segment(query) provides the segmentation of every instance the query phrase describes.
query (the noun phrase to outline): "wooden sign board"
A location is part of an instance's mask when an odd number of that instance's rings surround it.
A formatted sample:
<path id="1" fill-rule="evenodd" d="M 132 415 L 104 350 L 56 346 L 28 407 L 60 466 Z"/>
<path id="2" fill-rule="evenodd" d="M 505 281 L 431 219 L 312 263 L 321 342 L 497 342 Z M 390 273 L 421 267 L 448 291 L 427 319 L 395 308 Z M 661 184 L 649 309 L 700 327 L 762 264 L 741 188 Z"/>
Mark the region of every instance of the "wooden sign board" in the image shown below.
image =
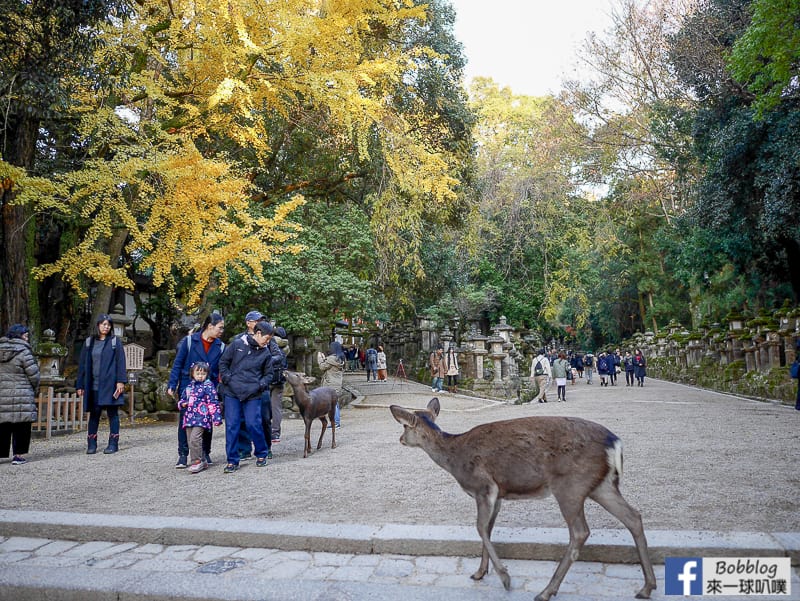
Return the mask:
<path id="1" fill-rule="evenodd" d="M 137 371 L 143 369 L 144 347 L 136 344 L 128 344 L 124 346 L 124 351 L 126 362 L 126 368 L 130 371 Z"/>

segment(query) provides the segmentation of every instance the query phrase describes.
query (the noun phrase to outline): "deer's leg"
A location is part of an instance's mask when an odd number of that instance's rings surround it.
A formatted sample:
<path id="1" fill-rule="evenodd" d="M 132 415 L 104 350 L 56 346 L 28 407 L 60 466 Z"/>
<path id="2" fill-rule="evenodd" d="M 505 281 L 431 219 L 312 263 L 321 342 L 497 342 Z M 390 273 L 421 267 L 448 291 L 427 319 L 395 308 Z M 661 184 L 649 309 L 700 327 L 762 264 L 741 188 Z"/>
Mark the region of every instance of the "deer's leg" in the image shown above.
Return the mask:
<path id="1" fill-rule="evenodd" d="M 480 565 L 478 570 L 470 577 L 475 580 L 479 580 L 483 578 L 488 570 L 489 554 L 485 545 L 482 545 L 482 556 Z M 490 538 L 491 536 L 495 521 L 500 509 L 501 503 L 501 499 L 498 498 L 495 503 L 493 508 L 488 527 L 488 532 Z"/>
<path id="2" fill-rule="evenodd" d="M 477 508 L 477 529 L 483 545 L 483 553 L 488 555 L 506 590 L 510 590 L 510 578 L 507 571 L 496 552 L 491 542 L 490 538 L 494 520 L 499 509 L 498 489 L 493 482 L 490 486 L 476 494 Z M 483 558 L 479 570 L 472 576 L 475 580 L 484 575 L 480 573 L 483 566 Z"/>
<path id="3" fill-rule="evenodd" d="M 304 446 L 304 458 L 308 458 L 307 457 L 311 450 L 310 439 L 311 422 L 309 421 L 305 423 Z"/>
<path id="4" fill-rule="evenodd" d="M 329 414 L 330 425 L 332 434 L 332 444 L 331 448 L 336 448 L 335 431 L 336 431 L 335 412 Z"/>
<path id="5" fill-rule="evenodd" d="M 327 428 L 327 418 L 323 416 L 319 418 L 322 424 L 322 429 L 319 440 L 318 439 L 317 450 L 321 448 L 324 435 Z"/>
<path id="6" fill-rule="evenodd" d="M 563 579 L 574 561 L 578 558 L 580 550 L 587 539 L 590 533 L 584 514 L 584 506 L 585 498 L 570 495 L 562 498 L 556 496 L 559 506 L 568 526 L 570 540 L 565 554 L 560 561 L 553 576 L 543 591 L 535 597 L 535 601 L 548 601 L 550 597 L 556 594 Z"/>
<path id="7" fill-rule="evenodd" d="M 652 591 L 657 588 L 657 584 L 652 565 L 648 552 L 647 544 L 640 513 L 628 503 L 621 494 L 616 484 L 605 479 L 598 488 L 590 494 L 591 498 L 622 522 L 632 535 L 637 549 L 645 581 L 643 588 L 635 595 L 639 599 L 649 599 Z"/>

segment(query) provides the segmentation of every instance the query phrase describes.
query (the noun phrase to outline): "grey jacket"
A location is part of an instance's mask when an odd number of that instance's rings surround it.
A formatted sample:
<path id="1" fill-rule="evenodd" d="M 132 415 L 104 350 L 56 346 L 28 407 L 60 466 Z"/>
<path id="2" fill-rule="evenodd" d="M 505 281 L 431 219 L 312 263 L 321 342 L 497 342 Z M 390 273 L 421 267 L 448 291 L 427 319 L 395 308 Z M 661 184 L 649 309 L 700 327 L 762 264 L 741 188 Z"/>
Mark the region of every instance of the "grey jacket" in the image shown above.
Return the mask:
<path id="1" fill-rule="evenodd" d="M 0 423 L 17 423 L 34 421 L 37 413 L 37 408 L 35 396 L 38 388 L 40 377 L 38 362 L 32 353 L 30 345 L 22 339 L 1 337 L 0 342 Z"/>

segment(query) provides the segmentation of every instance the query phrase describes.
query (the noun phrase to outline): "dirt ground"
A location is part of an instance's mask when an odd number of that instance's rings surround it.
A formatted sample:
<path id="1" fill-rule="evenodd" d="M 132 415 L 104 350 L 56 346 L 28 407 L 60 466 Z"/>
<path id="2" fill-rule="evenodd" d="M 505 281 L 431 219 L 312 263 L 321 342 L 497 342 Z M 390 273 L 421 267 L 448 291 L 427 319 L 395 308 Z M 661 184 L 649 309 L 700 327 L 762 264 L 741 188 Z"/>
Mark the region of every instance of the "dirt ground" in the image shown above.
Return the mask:
<path id="1" fill-rule="evenodd" d="M 367 383 L 362 374 L 345 376 L 346 384 L 363 394 L 360 405 L 344 408 L 335 450 L 327 432 L 322 449 L 302 459 L 303 425 L 300 419 L 284 419 L 282 441 L 274 446 L 274 458 L 265 469 L 245 461 L 237 473 L 224 475 L 224 427 L 215 431 L 212 454 L 215 464 L 208 471 L 195 475 L 173 468 L 177 458 L 175 424 L 123 426 L 119 454 L 86 456 L 84 433 L 33 440 L 28 465 L 12 466 L 8 460 L 0 460 L 0 508 L 11 509 L 170 516 L 257 517 L 271 520 L 372 524 L 474 524 L 476 506 L 449 475 L 433 463 L 422 450 L 403 447 L 398 442 L 402 429 L 387 410 L 390 403 L 423 408 L 433 395 L 428 387 L 408 382 Z M 587 386 L 583 379 L 567 389 L 567 402 L 518 406 L 459 395 L 438 394 L 443 409 L 438 421 L 444 431 L 457 434 L 483 422 L 533 415 L 575 415 L 603 423 L 625 442 L 625 467 L 621 487 L 624 497 L 642 513 L 646 529 L 777 532 L 800 531 L 800 470 L 796 469 L 800 442 L 800 412 L 776 404 L 757 402 L 650 379 L 644 388 Z M 505 502 L 496 525 L 503 527 L 563 527 L 555 500 L 547 500 Z M 622 526 L 591 501 L 586 506 L 590 528 L 617 528 Z M 108 426 L 104 418 L 99 435 L 102 450 Z M 312 431 L 312 442 L 320 435 L 318 422 Z"/>

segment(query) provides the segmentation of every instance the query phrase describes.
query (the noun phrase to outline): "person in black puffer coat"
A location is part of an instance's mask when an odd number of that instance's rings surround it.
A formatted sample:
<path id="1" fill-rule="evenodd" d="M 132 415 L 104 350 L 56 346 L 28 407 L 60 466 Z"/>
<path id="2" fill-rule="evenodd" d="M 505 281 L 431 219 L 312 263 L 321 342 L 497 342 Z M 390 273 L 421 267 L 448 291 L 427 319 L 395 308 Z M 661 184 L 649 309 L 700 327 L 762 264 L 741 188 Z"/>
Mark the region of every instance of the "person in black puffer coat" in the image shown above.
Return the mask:
<path id="1" fill-rule="evenodd" d="M 253 334 L 242 338 L 236 338 L 228 345 L 219 363 L 220 376 L 224 387 L 224 416 L 226 427 L 226 441 L 227 463 L 224 472 L 229 474 L 238 470 L 240 455 L 238 440 L 243 417 L 249 434 L 255 448 L 256 467 L 265 467 L 267 462 L 268 449 L 262 422 L 261 401 L 264 392 L 269 390 L 273 377 L 272 356 L 269 350 L 269 343 L 273 334 L 273 329 L 270 323 L 261 321 L 254 326 Z"/>
<path id="2" fill-rule="evenodd" d="M 29 342 L 29 330 L 25 325 L 15 324 L 9 330 L 5 337 L 0 338 L 0 458 L 9 458 L 9 448 L 13 451 L 12 464 L 19 465 L 26 463 L 24 456 L 29 452 L 32 424 L 38 414 L 35 396 L 39 385 L 40 376 L 38 363 L 33 355 Z"/>

